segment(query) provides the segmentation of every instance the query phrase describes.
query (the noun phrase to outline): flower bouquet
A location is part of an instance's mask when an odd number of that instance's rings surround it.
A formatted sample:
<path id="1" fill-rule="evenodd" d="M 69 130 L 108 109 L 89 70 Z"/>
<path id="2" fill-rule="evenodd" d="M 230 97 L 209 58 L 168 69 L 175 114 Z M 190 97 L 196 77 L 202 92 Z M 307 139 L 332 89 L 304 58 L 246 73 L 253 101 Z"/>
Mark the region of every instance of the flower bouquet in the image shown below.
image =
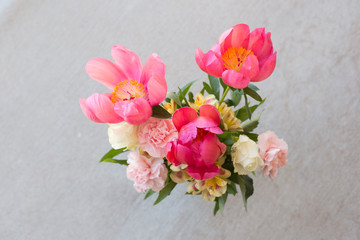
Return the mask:
<path id="1" fill-rule="evenodd" d="M 255 171 L 260 167 L 263 174 L 273 179 L 278 173 L 278 168 L 285 165 L 287 161 L 287 143 L 270 131 L 258 135 L 254 131 L 259 122 L 260 114 L 253 114 L 258 107 L 266 101 L 258 93 L 259 88 L 249 82 L 261 82 L 271 75 L 276 65 L 276 52 L 274 52 L 270 33 L 265 33 L 265 28 L 258 28 L 251 32 L 246 24 L 238 24 L 221 34 L 216 44 L 205 54 L 198 48 L 194 57 L 200 69 L 208 74 L 208 82 L 203 82 L 203 89 L 195 94 L 190 90 L 194 82 L 190 82 L 175 92 L 167 92 L 167 84 L 165 78 L 165 65 L 157 54 L 152 54 L 143 66 L 138 56 L 121 45 L 113 46 L 111 54 L 115 62 L 100 58 L 91 59 L 86 65 L 86 71 L 89 76 L 109 88 L 111 92 L 103 94 L 95 93 L 86 99 L 80 99 L 80 105 L 85 115 L 94 122 L 108 123 L 108 134 L 112 149 L 101 158 L 100 162 L 109 162 L 127 166 L 127 177 L 133 182 L 136 190 L 145 194 L 145 199 L 158 192 L 154 205 L 159 203 L 170 194 L 177 184 L 187 183 L 187 195 L 201 195 L 204 201 L 215 201 L 214 216 L 219 210 L 222 214 L 229 193 L 235 195 L 240 192 L 246 209 L 248 199 L 254 192 L 252 176 L 256 176 Z M 118 154 L 131 150 L 127 160 L 115 159 Z M 254 100 L 257 104 L 250 104 L 250 99 Z"/>

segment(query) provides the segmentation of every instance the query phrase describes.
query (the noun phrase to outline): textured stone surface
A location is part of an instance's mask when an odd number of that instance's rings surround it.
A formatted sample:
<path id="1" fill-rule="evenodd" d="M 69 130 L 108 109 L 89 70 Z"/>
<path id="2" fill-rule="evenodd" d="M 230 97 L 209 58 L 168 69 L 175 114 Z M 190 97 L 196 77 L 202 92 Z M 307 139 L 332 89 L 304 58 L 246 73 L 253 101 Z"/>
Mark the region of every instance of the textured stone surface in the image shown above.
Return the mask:
<path id="1" fill-rule="evenodd" d="M 15 0 L 4 2 L 0 15 L 0 66 L 1 82 L 0 95 L 1 103 L 0 128 L 2 134 L 0 148 L 0 239 L 360 239 L 360 186 L 359 181 L 360 157 L 360 106 L 360 46 L 360 1 L 211 1 L 205 0 L 187 1 L 57 1 Z M 158 206 L 152 207 L 152 201 L 143 201 L 143 195 L 137 193 L 125 176 L 125 167 L 109 164 L 97 164 L 98 160 L 109 148 L 106 125 L 95 124 L 83 116 L 78 103 L 78 97 L 86 97 L 95 92 L 105 92 L 105 88 L 88 77 L 84 70 L 85 63 L 92 57 L 110 58 L 111 45 L 120 43 L 139 54 L 143 62 L 153 52 L 157 52 L 167 65 L 166 75 L 170 91 L 193 79 L 205 79 L 207 75 L 199 70 L 194 60 L 196 46 L 207 51 L 225 29 L 242 22 L 250 25 L 251 29 L 264 26 L 272 35 L 274 45 L 278 52 L 278 63 L 274 74 L 267 80 L 258 84 L 262 95 L 267 97 L 259 132 L 271 129 L 286 140 L 290 146 L 288 167 L 280 169 L 279 177 L 273 181 L 258 175 L 255 179 L 255 194 L 249 200 L 249 211 L 245 214 L 240 197 L 229 197 L 224 216 L 212 216 L 213 203 L 204 203 L 200 197 L 184 196 L 185 186 L 177 187 L 172 195 Z"/>

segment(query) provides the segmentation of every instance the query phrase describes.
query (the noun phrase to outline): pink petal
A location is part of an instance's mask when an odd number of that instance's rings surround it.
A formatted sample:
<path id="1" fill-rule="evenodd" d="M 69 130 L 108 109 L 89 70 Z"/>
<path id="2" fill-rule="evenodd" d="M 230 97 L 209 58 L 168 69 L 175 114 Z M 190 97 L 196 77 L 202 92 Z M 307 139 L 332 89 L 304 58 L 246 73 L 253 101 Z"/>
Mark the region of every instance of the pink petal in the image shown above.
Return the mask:
<path id="1" fill-rule="evenodd" d="M 258 75 L 254 78 L 250 80 L 253 82 L 258 82 L 264 80 L 270 76 L 274 70 L 276 63 L 276 58 L 277 52 L 274 52 L 260 67 L 260 69 Z"/>
<path id="2" fill-rule="evenodd" d="M 79 99 L 80 105 L 83 112 L 89 119 L 95 122 L 99 123 L 103 123 L 103 121 L 102 121 L 96 117 L 96 115 L 94 114 L 90 108 L 89 109 L 86 103 L 87 100 L 85 99 Z"/>
<path id="3" fill-rule="evenodd" d="M 179 109 L 175 111 L 175 112 L 173 115 L 172 120 L 174 124 L 174 125 L 179 132 L 183 125 L 185 125 L 191 122 L 197 118 L 198 116 L 196 110 L 193 109 L 189 107 L 183 107 Z"/>
<path id="4" fill-rule="evenodd" d="M 260 62 L 264 59 L 268 58 L 273 52 L 273 45 L 271 39 L 271 33 L 269 32 L 265 34 L 264 44 L 262 50 L 258 53 L 256 54 Z"/>
<path id="5" fill-rule="evenodd" d="M 220 125 L 221 121 L 220 114 L 216 108 L 214 106 L 210 105 L 206 104 L 208 105 L 202 105 L 199 109 L 199 115 L 202 117 L 206 117 L 213 120 L 217 125 L 218 126 Z"/>
<path id="6" fill-rule="evenodd" d="M 158 74 L 156 75 L 152 75 L 149 80 L 147 84 L 147 88 L 149 96 L 149 101 L 152 107 L 153 106 L 160 104 L 166 97 L 167 91 L 167 84 L 165 79 L 163 75 Z"/>
<path id="7" fill-rule="evenodd" d="M 242 47 L 247 48 L 249 36 L 250 31 L 248 25 L 244 24 L 239 24 L 232 27 L 232 31 L 229 32 L 225 38 L 223 34 L 219 37 L 223 38 L 223 40 L 221 44 L 221 51 L 222 53 L 226 52 L 227 49 L 234 46 L 235 48 Z M 219 38 L 218 43 L 220 39 L 221 38 Z"/>
<path id="8" fill-rule="evenodd" d="M 243 63 L 239 72 L 239 73 L 243 74 L 244 77 L 251 79 L 255 77 L 259 72 L 259 63 L 257 57 L 254 55 L 249 55 L 246 59 L 244 63 Z"/>
<path id="9" fill-rule="evenodd" d="M 126 75 L 122 72 L 118 68 L 115 64 L 110 61 L 106 59 L 100 58 L 93 58 L 86 63 L 85 69 L 89 76 L 93 79 L 103 84 L 110 89 L 113 90 L 118 83 L 123 80 L 126 79 Z"/>
<path id="10" fill-rule="evenodd" d="M 235 71 L 233 70 L 226 70 L 222 75 L 223 82 L 230 86 L 235 88 L 242 89 L 247 87 L 250 81 L 250 79 L 243 76 L 243 74 Z"/>
<path id="11" fill-rule="evenodd" d="M 107 123 L 118 123 L 124 120 L 122 118 L 114 112 L 114 105 L 108 97 L 104 95 L 97 93 L 95 93 L 89 97 L 86 101 L 86 105 L 89 110 L 89 112 L 91 112 L 101 121 Z"/>
<path id="12" fill-rule="evenodd" d="M 221 61 L 218 57 L 219 54 L 211 50 L 209 51 L 205 54 L 199 49 L 197 49 L 196 56 L 196 61 L 200 68 L 204 71 L 210 75 L 217 77 L 221 77 L 221 75 L 224 70 L 222 59 Z"/>
<path id="13" fill-rule="evenodd" d="M 141 62 L 138 56 L 133 52 L 127 49 L 122 45 L 116 45 L 112 47 L 111 54 L 117 65 L 119 69 L 121 69 L 124 74 L 126 75 L 126 79 L 130 79 L 131 78 L 136 80 L 139 81 L 140 79 L 141 74 L 142 66 Z"/>
<path id="14" fill-rule="evenodd" d="M 210 179 L 216 176 L 220 171 L 218 167 L 215 165 L 213 165 L 209 167 L 203 166 L 199 167 L 193 166 L 188 166 L 186 170 L 189 175 L 194 178 L 200 180 L 205 180 Z"/>
<path id="15" fill-rule="evenodd" d="M 137 98 L 133 101 L 120 101 L 115 104 L 115 108 L 114 109 L 116 113 L 120 116 L 127 122 L 134 125 L 137 125 L 145 122 L 151 117 L 152 113 L 152 109 L 149 103 L 145 99 L 141 98 Z"/>
<path id="16" fill-rule="evenodd" d="M 143 69 L 140 79 L 140 83 L 142 83 L 146 88 L 147 86 L 147 84 L 151 77 L 155 75 L 163 76 L 164 78 L 165 74 L 166 67 L 165 65 L 157 54 L 153 53 L 147 60 Z"/>
<path id="17" fill-rule="evenodd" d="M 256 29 L 250 33 L 249 40 L 248 48 L 246 49 L 250 50 L 256 55 L 263 49 L 265 38 L 265 29 L 263 28 L 258 28 Z"/>
<path id="18" fill-rule="evenodd" d="M 226 147 L 224 143 L 221 143 L 215 134 L 208 133 L 204 138 L 202 144 L 201 144 L 199 149 L 200 155 L 203 161 L 203 162 L 206 166 L 210 166 L 214 164 L 217 159 L 221 157 L 224 152 L 226 151 Z"/>
<path id="19" fill-rule="evenodd" d="M 197 129 L 196 125 L 192 122 L 191 122 L 187 124 L 182 126 L 179 133 L 179 142 L 182 144 L 188 144 L 190 143 L 196 138 L 197 134 Z"/>
<path id="20" fill-rule="evenodd" d="M 173 141 L 167 145 L 167 153 L 166 158 L 172 163 L 176 166 L 180 165 L 181 164 L 187 164 L 192 163 L 192 155 L 191 151 L 188 147 L 181 144 L 177 143 L 177 141 Z"/>

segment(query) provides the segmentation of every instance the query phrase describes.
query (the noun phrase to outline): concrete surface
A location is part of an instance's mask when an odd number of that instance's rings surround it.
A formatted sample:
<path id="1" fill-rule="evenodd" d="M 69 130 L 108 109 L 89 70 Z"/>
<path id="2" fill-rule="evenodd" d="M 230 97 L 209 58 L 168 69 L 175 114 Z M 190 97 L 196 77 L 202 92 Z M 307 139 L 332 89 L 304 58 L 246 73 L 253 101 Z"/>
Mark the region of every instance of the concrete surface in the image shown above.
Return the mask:
<path id="1" fill-rule="evenodd" d="M 348 0 L 340 1 L 235 1 L 181 0 L 165 1 L 76 1 L 68 0 L 58 1 L 14 0 L 4 2 L 0 15 L 0 70 L 1 82 L 0 95 L 1 103 L 0 126 L 2 136 L 0 147 L 0 239 L 247 239 L 360 239 L 360 185 L 359 181 L 360 157 L 360 106 L 360 2 Z M 255 193 L 249 200 L 247 213 L 243 210 L 241 197 L 229 197 L 224 216 L 212 216 L 213 203 L 204 203 L 200 197 L 184 196 L 185 186 L 177 187 L 169 198 L 156 207 L 151 206 L 154 199 L 143 201 L 143 195 L 137 193 L 125 176 L 125 167 L 109 164 L 98 164 L 98 160 L 109 148 L 106 125 L 92 123 L 82 113 L 78 103 L 78 97 L 86 97 L 95 92 L 105 92 L 105 88 L 88 77 L 84 69 L 86 62 L 93 57 L 109 58 L 112 45 L 120 43 L 139 54 L 143 62 L 153 52 L 157 52 L 167 66 L 166 76 L 170 90 L 193 79 L 205 79 L 206 75 L 197 66 L 194 60 L 196 46 L 207 51 L 223 31 L 238 23 L 247 23 L 252 29 L 263 26 L 272 33 L 273 44 L 278 53 L 278 63 L 274 74 L 267 80 L 258 84 L 262 95 L 267 97 L 259 132 L 272 129 L 289 143 L 289 165 L 281 169 L 278 178 L 273 181 L 259 175 L 255 179 Z"/>

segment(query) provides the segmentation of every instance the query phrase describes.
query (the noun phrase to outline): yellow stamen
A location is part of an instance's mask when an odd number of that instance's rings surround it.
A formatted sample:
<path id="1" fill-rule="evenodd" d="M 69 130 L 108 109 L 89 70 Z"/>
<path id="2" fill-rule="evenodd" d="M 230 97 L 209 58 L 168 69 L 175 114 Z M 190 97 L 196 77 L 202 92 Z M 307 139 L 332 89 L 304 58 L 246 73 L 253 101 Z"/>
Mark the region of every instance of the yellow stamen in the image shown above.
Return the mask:
<path id="1" fill-rule="evenodd" d="M 247 50 L 241 47 L 237 48 L 234 47 L 230 47 L 222 56 L 223 62 L 226 69 L 229 69 L 234 70 L 237 72 L 239 72 L 243 63 L 244 63 L 247 57 L 248 56 L 253 54 L 254 53 L 250 50 Z"/>
<path id="2" fill-rule="evenodd" d="M 134 79 L 129 79 L 121 82 L 116 86 L 113 93 L 112 94 L 111 100 L 114 104 L 115 103 L 119 101 L 126 101 L 133 100 L 140 97 L 147 99 L 148 95 L 146 90 L 142 84 Z"/>

